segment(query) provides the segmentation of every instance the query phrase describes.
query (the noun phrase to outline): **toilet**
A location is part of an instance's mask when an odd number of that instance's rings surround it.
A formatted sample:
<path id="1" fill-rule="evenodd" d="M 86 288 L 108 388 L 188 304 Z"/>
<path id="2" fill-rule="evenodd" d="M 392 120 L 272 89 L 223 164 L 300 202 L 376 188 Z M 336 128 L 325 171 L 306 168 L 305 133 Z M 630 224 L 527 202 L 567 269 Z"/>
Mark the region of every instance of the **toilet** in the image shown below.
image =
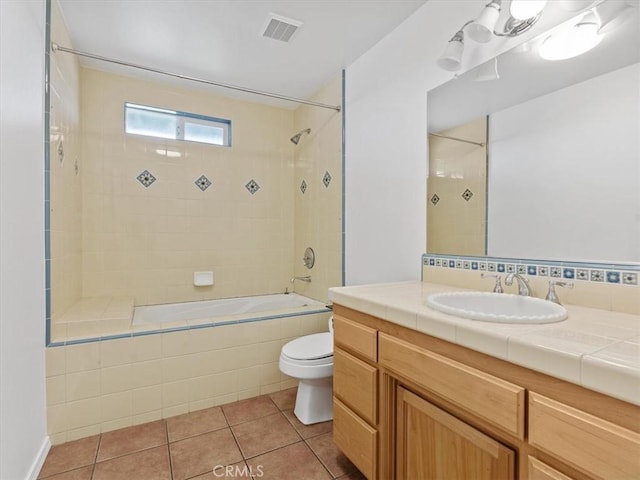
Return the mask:
<path id="1" fill-rule="evenodd" d="M 333 358 L 333 331 L 332 318 L 329 318 L 329 332 L 313 334 L 301 337 L 291 341 L 284 345 L 281 351 L 279 366 L 282 373 L 299 380 L 294 413 L 301 422 L 306 425 L 327 421 L 333 419 L 332 398 Z"/>

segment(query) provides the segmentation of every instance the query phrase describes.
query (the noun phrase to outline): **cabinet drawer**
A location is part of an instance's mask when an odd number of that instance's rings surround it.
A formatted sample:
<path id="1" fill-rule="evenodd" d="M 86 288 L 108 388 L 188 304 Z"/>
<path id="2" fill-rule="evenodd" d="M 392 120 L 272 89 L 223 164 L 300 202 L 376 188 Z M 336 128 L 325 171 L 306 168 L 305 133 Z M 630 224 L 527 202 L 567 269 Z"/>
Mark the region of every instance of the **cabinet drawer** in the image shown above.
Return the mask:
<path id="1" fill-rule="evenodd" d="M 339 448 L 353 463 L 367 479 L 372 480 L 376 478 L 376 458 L 377 444 L 376 446 L 377 435 L 376 431 L 354 413 L 340 401 L 334 397 L 333 439 L 335 443 Z"/>
<path id="2" fill-rule="evenodd" d="M 529 396 L 529 443 L 581 471 L 600 479 L 640 479 L 640 434 L 629 430 L 577 409 L 535 393 L 531 392 Z"/>
<path id="3" fill-rule="evenodd" d="M 528 456 L 528 480 L 573 480 L 572 478 L 565 475 L 532 456 Z"/>
<path id="4" fill-rule="evenodd" d="M 374 362 L 377 362 L 377 331 L 369 327 L 357 323 L 340 316 L 334 314 L 334 339 L 335 343 L 363 356 L 365 358 Z"/>
<path id="5" fill-rule="evenodd" d="M 376 413 L 377 383 L 377 369 L 358 359 L 338 348 L 334 349 L 334 378 L 333 383 L 334 395 L 350 407 L 356 413 L 372 425 L 376 424 L 377 417 Z"/>
<path id="6" fill-rule="evenodd" d="M 525 389 L 465 365 L 380 332 L 379 339 L 379 363 L 385 367 L 429 390 L 521 439 L 524 439 L 524 423 Z"/>

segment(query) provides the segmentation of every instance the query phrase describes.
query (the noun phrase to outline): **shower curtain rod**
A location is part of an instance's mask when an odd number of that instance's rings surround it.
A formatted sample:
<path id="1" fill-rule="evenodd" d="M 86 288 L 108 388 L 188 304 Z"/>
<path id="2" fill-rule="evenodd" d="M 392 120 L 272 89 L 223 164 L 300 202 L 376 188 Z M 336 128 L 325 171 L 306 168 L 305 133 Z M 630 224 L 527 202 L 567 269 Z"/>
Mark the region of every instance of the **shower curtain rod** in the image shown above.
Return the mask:
<path id="1" fill-rule="evenodd" d="M 441 138 L 457 141 L 475 145 L 477 146 L 484 147 L 486 143 L 481 143 L 463 139 L 455 137 L 443 135 L 435 133 L 428 133 L 428 135 L 436 137 Z"/>
<path id="2" fill-rule="evenodd" d="M 127 62 L 80 51 L 61 46 L 52 41 L 51 45 L 52 51 L 59 51 L 74 54 L 80 56 L 133 68 L 159 74 L 220 87 L 236 90 L 244 92 L 303 104 L 318 107 L 341 111 L 341 107 L 306 100 L 263 91 L 238 86 L 189 76 L 185 75 L 168 72 L 153 68 Z"/>

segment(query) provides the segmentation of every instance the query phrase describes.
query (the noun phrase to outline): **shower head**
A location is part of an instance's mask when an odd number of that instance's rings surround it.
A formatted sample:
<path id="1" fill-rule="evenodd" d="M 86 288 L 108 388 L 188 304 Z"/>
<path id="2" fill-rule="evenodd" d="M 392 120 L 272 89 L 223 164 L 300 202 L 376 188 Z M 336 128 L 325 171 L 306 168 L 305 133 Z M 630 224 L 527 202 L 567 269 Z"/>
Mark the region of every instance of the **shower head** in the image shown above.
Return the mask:
<path id="1" fill-rule="evenodd" d="M 298 144 L 301 137 L 304 133 L 310 134 L 312 129 L 308 128 L 299 132 L 292 137 L 290 139 L 291 142 L 297 145 Z"/>

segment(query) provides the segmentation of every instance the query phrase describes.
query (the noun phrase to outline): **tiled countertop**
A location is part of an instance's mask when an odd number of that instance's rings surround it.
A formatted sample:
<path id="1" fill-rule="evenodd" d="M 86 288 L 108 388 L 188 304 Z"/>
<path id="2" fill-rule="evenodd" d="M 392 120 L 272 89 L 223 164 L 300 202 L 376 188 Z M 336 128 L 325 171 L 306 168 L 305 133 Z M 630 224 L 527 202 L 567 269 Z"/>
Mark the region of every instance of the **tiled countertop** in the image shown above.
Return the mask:
<path id="1" fill-rule="evenodd" d="M 559 323 L 531 325 L 520 325 L 473 321 L 445 314 L 427 307 L 424 301 L 430 294 L 464 289 L 443 285 L 416 281 L 410 282 L 331 288 L 329 295 L 332 302 L 427 334 L 585 387 L 640 406 L 640 316 L 565 304 L 569 318 Z"/>

